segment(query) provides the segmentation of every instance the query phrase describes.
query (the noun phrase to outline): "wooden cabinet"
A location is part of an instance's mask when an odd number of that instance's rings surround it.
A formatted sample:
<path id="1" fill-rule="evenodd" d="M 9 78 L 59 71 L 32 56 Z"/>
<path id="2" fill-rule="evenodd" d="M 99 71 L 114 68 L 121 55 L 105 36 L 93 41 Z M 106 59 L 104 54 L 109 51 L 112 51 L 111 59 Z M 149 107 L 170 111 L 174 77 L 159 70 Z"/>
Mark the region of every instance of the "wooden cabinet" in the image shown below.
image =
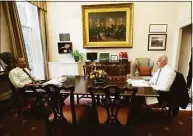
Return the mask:
<path id="1" fill-rule="evenodd" d="M 83 66 L 84 70 L 84 75 L 88 75 L 93 69 L 101 69 L 106 71 L 109 76 L 121 76 L 125 75 L 130 74 L 130 63 L 132 62 L 85 62 L 85 65 Z"/>

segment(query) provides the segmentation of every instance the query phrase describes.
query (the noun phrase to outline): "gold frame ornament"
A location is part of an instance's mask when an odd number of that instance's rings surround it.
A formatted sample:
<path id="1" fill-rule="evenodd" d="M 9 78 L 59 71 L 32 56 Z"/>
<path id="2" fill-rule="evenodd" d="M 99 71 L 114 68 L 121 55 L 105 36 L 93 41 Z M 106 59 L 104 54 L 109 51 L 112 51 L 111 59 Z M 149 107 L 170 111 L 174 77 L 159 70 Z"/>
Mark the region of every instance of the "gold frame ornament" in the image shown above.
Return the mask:
<path id="1" fill-rule="evenodd" d="M 90 48 L 105 47 L 103 48 L 112 47 L 119 48 L 121 47 L 126 48 L 124 47 L 131 48 L 133 45 L 133 3 L 125 3 L 123 4 L 115 4 L 95 5 L 82 5 L 82 14 L 83 34 L 83 47 L 86 48 Z"/>

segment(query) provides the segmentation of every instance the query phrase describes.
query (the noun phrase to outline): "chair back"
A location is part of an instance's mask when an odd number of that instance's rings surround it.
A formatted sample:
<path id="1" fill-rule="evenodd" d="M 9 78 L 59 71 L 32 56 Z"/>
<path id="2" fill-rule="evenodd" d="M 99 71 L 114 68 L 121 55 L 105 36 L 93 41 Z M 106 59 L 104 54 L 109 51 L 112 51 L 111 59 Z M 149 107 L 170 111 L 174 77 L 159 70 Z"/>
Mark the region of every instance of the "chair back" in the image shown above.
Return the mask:
<path id="1" fill-rule="evenodd" d="M 72 123 L 75 124 L 76 122 L 75 110 L 74 105 L 74 86 L 62 87 L 56 86 L 58 85 L 49 84 L 43 87 L 39 87 L 44 90 L 46 91 L 38 97 L 39 101 L 40 101 L 41 105 L 44 109 L 44 113 L 46 118 L 46 120 L 48 120 L 51 113 L 53 112 L 54 116 L 54 121 L 61 121 L 66 124 L 68 124 L 67 118 L 66 120 L 63 110 L 63 109 L 65 105 L 64 100 L 68 97 L 70 96 L 71 107 L 72 119 Z"/>
<path id="2" fill-rule="evenodd" d="M 121 88 L 115 85 L 107 85 L 109 86 L 101 87 L 97 87 L 89 86 L 88 89 L 90 93 L 92 98 L 92 102 L 93 108 L 96 108 L 97 106 L 97 98 L 96 96 L 100 94 L 102 94 L 105 96 L 99 101 L 101 101 L 100 104 L 106 109 L 107 117 L 107 121 L 106 119 L 105 124 L 120 124 L 120 121 L 118 119 L 118 114 L 119 110 L 123 105 L 122 100 L 122 96 L 120 95 L 124 93 L 124 91 L 132 91 L 131 96 L 128 103 L 128 109 L 129 107 L 130 109 L 132 100 L 135 95 L 137 91 L 137 88 L 127 89 L 129 88 Z M 97 122 L 99 123 L 99 119 Z M 128 122 L 127 122 L 128 124 L 130 123 Z"/>
<path id="3" fill-rule="evenodd" d="M 136 62 L 135 60 L 136 64 L 137 67 L 142 66 L 147 66 L 153 68 L 154 64 L 153 60 L 152 60 L 149 58 L 136 58 Z"/>
<path id="4" fill-rule="evenodd" d="M 10 88 L 13 93 L 17 92 L 16 91 L 16 88 L 15 87 L 11 82 L 9 78 L 8 79 L 8 83 Z"/>
<path id="5" fill-rule="evenodd" d="M 134 70 L 139 72 L 139 73 L 139 75 L 143 75 L 145 74 L 141 73 L 140 72 L 144 70 L 142 69 L 140 70 L 139 71 L 140 67 L 147 67 L 145 68 L 144 69 L 146 71 L 145 69 L 148 67 L 150 68 L 150 70 L 149 68 L 150 72 L 149 76 L 151 76 L 151 72 L 153 68 L 154 64 L 153 60 L 152 60 L 149 58 L 136 58 L 135 62 L 136 66 L 136 70 Z M 148 76 L 149 71 L 147 74 Z"/>
<path id="6" fill-rule="evenodd" d="M 0 53 L 0 60 L 1 58 L 6 65 L 7 63 L 6 69 L 5 67 L 5 71 L 9 71 L 13 69 L 15 66 L 14 59 L 15 59 L 11 53 L 9 52 L 2 52 L 4 53 Z"/>
<path id="7" fill-rule="evenodd" d="M 18 116 L 20 116 L 21 111 L 31 111 L 31 107 L 35 108 L 34 107 L 37 101 L 36 96 L 36 91 L 35 87 L 30 87 L 16 88 L 12 83 L 8 77 L 8 81 L 9 87 L 11 90 L 13 95 L 12 96 L 13 104 L 17 104 L 15 105 L 17 108 L 18 112 Z"/>
<path id="8" fill-rule="evenodd" d="M 19 97 L 19 93 L 18 95 L 17 91 L 15 87 L 11 82 L 9 78 L 8 79 L 9 88 L 11 89 L 12 93 L 12 99 L 14 103 L 15 103 L 18 108 L 19 108 L 20 104 L 21 106 L 20 102 L 20 99 L 18 99 L 22 97 Z M 19 111 L 19 110 L 18 109 L 18 111 Z"/>

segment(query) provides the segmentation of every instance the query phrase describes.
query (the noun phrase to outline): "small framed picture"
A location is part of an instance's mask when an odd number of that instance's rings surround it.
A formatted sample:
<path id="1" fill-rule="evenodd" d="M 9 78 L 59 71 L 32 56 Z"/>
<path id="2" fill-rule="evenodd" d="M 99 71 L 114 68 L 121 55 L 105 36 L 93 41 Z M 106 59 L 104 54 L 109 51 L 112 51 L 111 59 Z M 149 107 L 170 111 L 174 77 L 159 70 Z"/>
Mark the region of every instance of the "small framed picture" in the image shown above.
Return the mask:
<path id="1" fill-rule="evenodd" d="M 152 33 L 166 33 L 167 31 L 167 26 L 169 25 L 165 24 L 150 24 L 149 28 L 149 32 Z"/>
<path id="2" fill-rule="evenodd" d="M 72 42 L 58 42 L 58 52 L 59 54 L 68 53 L 72 52 Z"/>
<path id="3" fill-rule="evenodd" d="M 149 34 L 148 39 L 148 51 L 165 51 L 166 49 L 167 34 Z"/>
<path id="4" fill-rule="evenodd" d="M 119 55 L 111 55 L 111 61 L 115 62 L 119 61 L 118 56 Z"/>

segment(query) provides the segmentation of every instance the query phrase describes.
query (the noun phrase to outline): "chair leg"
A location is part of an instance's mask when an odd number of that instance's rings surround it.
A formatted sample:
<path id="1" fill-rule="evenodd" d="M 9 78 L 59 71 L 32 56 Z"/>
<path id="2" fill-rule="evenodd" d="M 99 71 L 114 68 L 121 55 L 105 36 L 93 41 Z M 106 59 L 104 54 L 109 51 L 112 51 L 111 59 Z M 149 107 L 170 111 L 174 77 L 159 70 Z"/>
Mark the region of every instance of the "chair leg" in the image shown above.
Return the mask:
<path id="1" fill-rule="evenodd" d="M 47 122 L 47 119 L 44 118 L 45 127 L 47 134 L 47 136 L 54 136 L 51 128 L 52 128 L 51 124 L 48 120 Z"/>
<path id="2" fill-rule="evenodd" d="M 77 93 L 77 105 L 79 105 L 79 95 Z"/>
<path id="3" fill-rule="evenodd" d="M 169 124 L 170 123 L 171 123 L 173 119 L 172 116 L 172 112 L 171 108 L 169 108 L 168 113 Z"/>
<path id="4" fill-rule="evenodd" d="M 97 95 L 97 105 L 100 105 L 100 97 L 101 96 Z"/>

